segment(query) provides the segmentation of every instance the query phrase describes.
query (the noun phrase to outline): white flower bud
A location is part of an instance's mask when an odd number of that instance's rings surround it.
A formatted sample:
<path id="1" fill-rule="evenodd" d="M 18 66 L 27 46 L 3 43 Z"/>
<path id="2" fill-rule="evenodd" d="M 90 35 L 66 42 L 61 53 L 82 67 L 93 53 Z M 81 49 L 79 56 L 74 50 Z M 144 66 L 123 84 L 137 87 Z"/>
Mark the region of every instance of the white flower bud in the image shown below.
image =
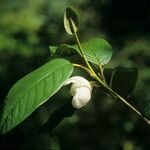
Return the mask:
<path id="1" fill-rule="evenodd" d="M 77 108 L 78 109 L 84 106 L 88 103 L 91 98 L 91 95 L 92 87 L 89 82 L 89 81 L 82 77 L 78 76 L 73 76 L 75 77 L 72 77 L 66 81 L 65 85 L 71 84 L 72 82 L 70 93 L 73 97 L 72 102 L 73 107 Z"/>

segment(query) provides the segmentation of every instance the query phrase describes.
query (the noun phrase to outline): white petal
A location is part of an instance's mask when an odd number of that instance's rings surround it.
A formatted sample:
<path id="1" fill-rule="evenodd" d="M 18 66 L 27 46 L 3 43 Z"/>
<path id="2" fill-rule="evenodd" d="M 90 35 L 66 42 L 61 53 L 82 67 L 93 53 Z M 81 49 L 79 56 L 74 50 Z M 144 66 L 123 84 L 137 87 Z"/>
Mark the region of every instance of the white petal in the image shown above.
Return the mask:
<path id="1" fill-rule="evenodd" d="M 76 93 L 78 88 L 80 87 L 77 83 L 73 83 L 71 86 L 70 93 L 72 96 L 75 96 Z"/>
<path id="2" fill-rule="evenodd" d="M 84 106 L 88 103 L 91 98 L 91 90 L 89 88 L 85 87 L 80 87 L 82 88 L 77 88 L 76 93 L 77 94 L 73 97 L 72 102 L 73 107 L 77 108 L 78 109 Z"/>
<path id="3" fill-rule="evenodd" d="M 82 87 L 78 89 L 76 95 L 79 99 L 80 103 L 84 106 L 88 103 L 91 98 L 91 90 L 88 90 L 90 89 L 86 87 Z"/>
<path id="4" fill-rule="evenodd" d="M 92 86 L 90 85 L 89 81 L 84 78 L 80 76 L 75 76 L 73 77 L 72 77 L 66 81 L 67 82 L 63 85 L 67 85 L 73 83 L 73 87 L 74 86 L 73 88 L 78 88 L 76 87 L 86 86 L 92 90 Z"/>
<path id="5" fill-rule="evenodd" d="M 76 76 L 72 77 L 66 81 L 65 85 L 72 83 L 89 83 L 87 82 L 89 81 L 84 78 L 80 76 Z"/>
<path id="6" fill-rule="evenodd" d="M 83 106 L 82 105 L 79 100 L 77 96 L 74 96 L 72 100 L 72 106 L 77 109 L 79 109 Z"/>
<path id="7" fill-rule="evenodd" d="M 88 103 L 91 98 L 92 86 L 91 86 L 89 81 L 82 77 L 78 76 L 73 76 L 75 77 L 72 77 L 66 81 L 67 82 L 63 85 L 67 85 L 72 83 L 70 91 L 70 93 L 73 97 L 72 102 L 73 107 L 74 107 L 78 109 L 84 106 Z"/>

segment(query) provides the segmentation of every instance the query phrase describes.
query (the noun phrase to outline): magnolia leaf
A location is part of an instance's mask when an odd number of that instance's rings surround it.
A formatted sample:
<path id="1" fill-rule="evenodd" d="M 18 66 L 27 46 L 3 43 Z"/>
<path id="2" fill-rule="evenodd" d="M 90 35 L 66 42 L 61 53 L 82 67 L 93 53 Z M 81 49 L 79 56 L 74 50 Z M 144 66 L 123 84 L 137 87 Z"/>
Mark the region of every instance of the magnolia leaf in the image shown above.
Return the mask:
<path id="1" fill-rule="evenodd" d="M 88 61 L 89 61 L 95 64 L 100 65 L 104 65 L 108 63 L 111 59 L 112 55 L 112 48 L 110 44 L 105 40 L 100 38 L 95 38 L 83 43 L 81 43 L 81 45 L 84 51 L 86 57 Z M 63 44 L 57 47 L 51 46 L 50 45 L 50 49 L 51 53 L 55 52 L 55 55 L 64 56 L 70 56 L 76 53 L 74 52 L 76 51 L 82 56 L 78 47 L 78 45 L 71 45 Z"/>
<path id="2" fill-rule="evenodd" d="M 49 46 L 51 55 L 54 56 L 58 56 L 67 57 L 72 56 L 76 53 L 75 49 L 74 49 L 70 47 L 66 44 L 62 44 L 57 47 L 55 46 Z"/>
<path id="3" fill-rule="evenodd" d="M 67 117 L 69 117 L 73 115 L 76 109 L 72 106 L 72 100 L 69 100 L 68 102 L 53 112 L 48 119 L 46 123 L 42 126 L 41 131 L 45 132 L 49 132 L 50 131 L 54 128 L 59 124 L 60 124 L 63 119 Z"/>
<path id="4" fill-rule="evenodd" d="M 56 52 L 57 48 L 57 46 L 49 46 L 49 51 L 50 49 L 51 56 L 54 56 Z"/>
<path id="5" fill-rule="evenodd" d="M 0 126 L 0 133 L 3 134 L 7 133 L 9 131 L 20 123 L 26 118 L 36 109 L 41 105 L 44 103 L 62 87 L 65 82 L 71 75 L 73 71 L 73 66 L 69 61 L 62 59 L 56 59 L 51 61 L 24 77 L 20 80 L 12 87 L 7 96 L 4 105 L 1 115 Z"/>
<path id="6" fill-rule="evenodd" d="M 142 105 L 140 101 L 140 107 L 142 107 L 142 112 L 144 115 L 145 116 L 149 118 L 150 120 L 150 100 L 149 100 L 142 101 Z"/>
<path id="7" fill-rule="evenodd" d="M 100 38 L 95 38 L 93 39 L 92 39 L 86 42 L 82 43 L 81 44 L 82 47 L 86 57 L 88 61 L 92 62 L 93 63 L 99 65 L 104 65 L 108 63 L 111 59 L 112 55 L 112 48 L 110 44 L 105 40 Z M 77 45 L 68 45 L 66 44 L 67 47 L 71 49 L 74 49 L 82 56 L 79 49 Z"/>
<path id="8" fill-rule="evenodd" d="M 79 21 L 78 15 L 75 9 L 71 7 L 68 7 L 65 12 L 64 17 L 64 26 L 67 33 L 71 35 L 78 31 Z"/>
<path id="9" fill-rule="evenodd" d="M 131 95 L 135 87 L 137 80 L 138 76 L 138 72 L 136 68 L 133 68 L 129 69 L 121 67 L 118 67 L 114 69 L 105 69 L 104 72 L 106 79 L 107 83 L 109 84 L 112 89 L 125 98 L 126 98 L 130 95 Z"/>
<path id="10" fill-rule="evenodd" d="M 91 62 L 98 65 L 103 65 L 107 64 L 110 60 L 112 56 L 112 48 L 110 44 L 105 40 L 100 38 L 97 38 L 90 40 L 82 44 L 83 49 L 85 52 L 86 58 Z"/>

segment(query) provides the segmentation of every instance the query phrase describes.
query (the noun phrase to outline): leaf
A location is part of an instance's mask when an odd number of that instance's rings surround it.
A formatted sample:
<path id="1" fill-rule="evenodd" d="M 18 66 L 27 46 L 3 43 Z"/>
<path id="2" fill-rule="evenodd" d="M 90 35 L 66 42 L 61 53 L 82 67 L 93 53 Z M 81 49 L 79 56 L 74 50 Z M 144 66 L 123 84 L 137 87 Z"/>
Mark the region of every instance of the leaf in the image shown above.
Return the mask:
<path id="1" fill-rule="evenodd" d="M 138 76 L 138 72 L 136 68 L 129 69 L 121 67 L 118 67 L 114 69 L 105 69 L 104 71 L 104 75 L 105 73 L 107 83 L 109 84 L 112 89 L 125 98 L 130 95 L 131 95 L 135 87 L 137 80 Z"/>
<path id="2" fill-rule="evenodd" d="M 64 26 L 67 33 L 71 35 L 78 31 L 79 21 L 78 15 L 75 9 L 71 7 L 68 7 L 65 12 L 64 17 Z"/>
<path id="3" fill-rule="evenodd" d="M 72 100 L 69 101 L 64 105 L 53 112 L 50 116 L 46 123 L 42 126 L 41 131 L 45 132 L 49 132 L 50 131 L 54 128 L 59 124 L 61 123 L 61 122 L 64 118 L 69 117 L 73 115 L 76 109 L 72 106 Z"/>
<path id="4" fill-rule="evenodd" d="M 112 55 L 112 48 L 110 44 L 105 40 L 100 38 L 95 38 L 83 43 L 81 43 L 81 45 L 84 51 L 86 57 L 88 61 L 92 62 L 93 63 L 99 65 L 104 65 L 108 63 L 111 59 Z M 55 55 L 64 56 L 69 56 L 74 54 L 76 50 L 81 56 L 82 56 L 79 49 L 77 45 L 71 45 L 63 44 L 57 47 L 51 46 L 50 47 L 50 51 L 55 53 Z"/>
<path id="5" fill-rule="evenodd" d="M 56 54 L 57 47 L 55 46 L 49 46 L 49 51 L 50 49 L 51 56 L 54 56 L 55 52 Z"/>
<path id="6" fill-rule="evenodd" d="M 100 38 L 97 38 L 90 40 L 85 43 L 82 44 L 83 49 L 85 52 L 85 54 L 87 58 L 89 61 L 98 65 L 101 65 L 99 64 L 103 65 L 107 64 L 110 60 L 112 56 L 112 48 L 110 44 L 105 40 Z"/>
<path id="7" fill-rule="evenodd" d="M 82 47 L 84 51 L 86 57 L 88 61 L 89 61 L 95 64 L 100 65 L 100 64 L 103 65 L 107 64 L 111 59 L 112 55 L 112 48 L 110 44 L 105 40 L 100 38 L 95 38 L 93 39 L 92 39 L 86 42 L 82 43 L 81 44 Z M 82 56 L 79 49 L 77 45 L 65 45 L 69 48 L 74 49 Z"/>
<path id="8" fill-rule="evenodd" d="M 148 100 L 145 102 L 143 102 L 142 105 L 143 105 L 142 108 L 144 116 L 148 116 L 146 117 L 150 118 L 150 101 Z M 143 104 L 144 103 L 144 106 Z"/>
<path id="9" fill-rule="evenodd" d="M 26 118 L 37 108 L 45 102 L 61 88 L 66 80 L 70 77 L 73 71 L 73 67 L 71 63 L 69 61 L 62 59 L 56 59 L 51 61 L 24 77 L 20 80 L 12 87 L 7 96 L 4 105 L 1 116 L 0 125 L 0 130 L 1 134 L 5 134 L 20 123 Z"/>
<path id="10" fill-rule="evenodd" d="M 70 47 L 66 44 L 62 44 L 57 47 L 55 46 L 49 46 L 51 55 L 54 56 L 58 56 L 67 57 L 72 56 L 77 52 L 72 48 Z"/>

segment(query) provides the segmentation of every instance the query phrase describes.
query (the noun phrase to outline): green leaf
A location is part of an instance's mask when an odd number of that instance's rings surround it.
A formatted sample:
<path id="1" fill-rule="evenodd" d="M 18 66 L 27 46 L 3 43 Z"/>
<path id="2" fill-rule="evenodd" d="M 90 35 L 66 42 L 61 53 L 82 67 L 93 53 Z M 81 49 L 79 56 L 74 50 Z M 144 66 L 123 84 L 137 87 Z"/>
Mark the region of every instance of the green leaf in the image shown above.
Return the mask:
<path id="1" fill-rule="evenodd" d="M 54 111 L 50 116 L 45 124 L 42 126 L 41 131 L 48 132 L 52 130 L 54 128 L 59 124 L 60 124 L 60 123 L 63 119 L 67 117 L 71 117 L 74 113 L 76 109 L 72 106 L 72 100 L 69 100 L 68 102 L 59 108 Z"/>
<path id="2" fill-rule="evenodd" d="M 88 61 L 89 61 L 95 64 L 100 65 L 104 65 L 108 63 L 111 59 L 112 55 L 112 48 L 110 44 L 105 40 L 100 38 L 95 38 L 83 43 L 81 43 L 81 45 L 84 51 L 86 57 Z M 69 56 L 74 54 L 76 50 L 81 56 L 82 56 L 79 49 L 77 45 L 71 45 L 63 44 L 57 47 L 51 46 L 50 45 L 50 49 L 51 53 L 61 56 Z"/>
<path id="3" fill-rule="evenodd" d="M 82 47 L 84 51 L 86 57 L 88 61 L 89 61 L 95 64 L 100 65 L 104 65 L 108 63 L 111 59 L 112 55 L 112 48 L 110 44 L 105 40 L 100 38 L 96 38 L 92 39 L 86 42 L 82 43 L 81 44 Z M 79 49 L 77 45 L 65 45 L 69 47 L 67 48 L 74 49 L 82 56 Z"/>
<path id="4" fill-rule="evenodd" d="M 59 46 L 58 47 L 56 51 L 56 55 L 61 56 L 65 56 L 63 57 L 68 56 L 66 57 L 74 55 L 76 51 L 72 48 L 70 48 L 72 47 L 68 48 L 67 44 L 62 44 Z"/>
<path id="5" fill-rule="evenodd" d="M 109 84 L 112 89 L 125 98 L 127 98 L 127 96 L 131 95 L 135 87 L 137 80 L 138 76 L 138 72 L 136 68 L 129 69 L 121 67 L 118 67 L 114 69 L 105 69 L 104 72 L 106 79 L 107 83 Z"/>
<path id="6" fill-rule="evenodd" d="M 70 47 L 66 44 L 62 44 L 57 47 L 55 46 L 49 46 L 51 55 L 54 56 L 58 56 L 67 57 L 72 56 L 77 52 L 72 48 Z"/>
<path id="7" fill-rule="evenodd" d="M 51 56 L 54 56 L 55 52 L 56 54 L 57 47 L 55 46 L 49 46 L 49 51 L 50 49 Z"/>
<path id="8" fill-rule="evenodd" d="M 148 100 L 145 101 L 147 102 L 143 101 L 142 100 L 142 104 L 140 101 L 140 109 L 142 106 L 142 114 L 145 114 L 143 115 L 149 118 L 150 118 L 150 101 Z M 138 105 L 139 105 L 139 104 L 138 103 Z"/>
<path id="9" fill-rule="evenodd" d="M 71 35 L 78 31 L 79 21 L 78 15 L 75 9 L 71 7 L 68 7 L 65 12 L 64 17 L 64 26 L 67 33 Z"/>
<path id="10" fill-rule="evenodd" d="M 4 105 L 1 115 L 0 126 L 0 130 L 1 134 L 5 134 L 20 123 L 26 118 L 37 108 L 45 102 L 61 88 L 66 80 L 70 77 L 73 71 L 73 66 L 69 61 L 62 59 L 56 59 L 51 61 L 24 77 L 20 80 L 12 87 L 7 96 Z"/>
<path id="11" fill-rule="evenodd" d="M 90 40 L 85 43 L 82 44 L 83 49 L 85 52 L 85 54 L 87 58 L 89 61 L 98 65 L 101 65 L 99 64 L 103 65 L 107 64 L 110 60 L 112 56 L 112 48 L 110 44 L 105 40 L 100 38 L 97 38 Z"/>

